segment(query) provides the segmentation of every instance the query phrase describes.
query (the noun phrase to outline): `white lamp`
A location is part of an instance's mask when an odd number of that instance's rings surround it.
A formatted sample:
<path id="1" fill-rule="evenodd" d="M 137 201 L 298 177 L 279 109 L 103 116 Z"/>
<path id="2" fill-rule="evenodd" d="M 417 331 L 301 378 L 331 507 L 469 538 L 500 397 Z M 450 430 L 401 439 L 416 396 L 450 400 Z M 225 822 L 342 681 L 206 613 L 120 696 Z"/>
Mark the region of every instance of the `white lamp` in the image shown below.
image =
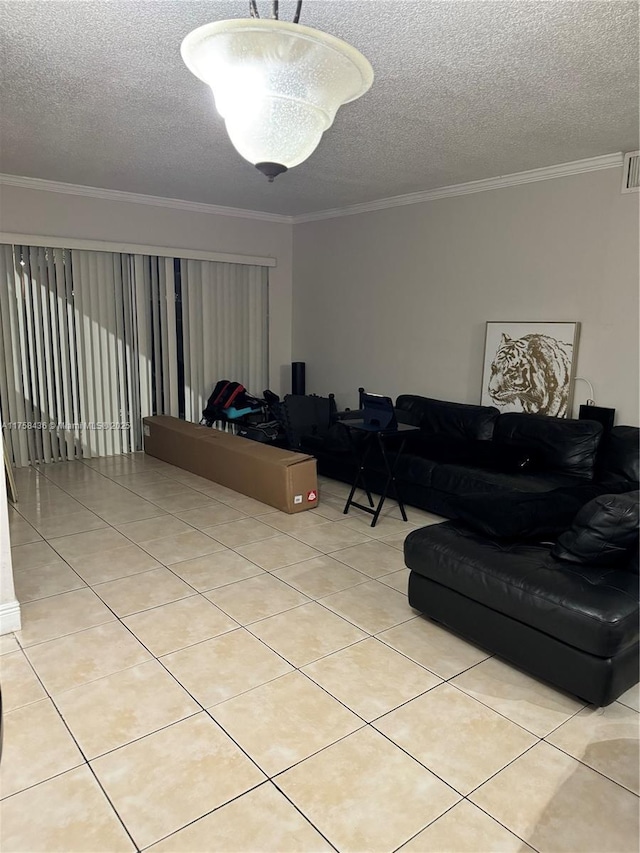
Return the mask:
<path id="1" fill-rule="evenodd" d="M 274 177 L 306 160 L 318 145 L 324 131 L 330 127 L 340 106 L 358 98 L 370 88 L 374 74 L 370 63 L 360 52 L 342 40 L 312 28 L 278 20 L 249 18 L 210 23 L 191 32 L 182 42 L 181 55 L 189 70 L 212 88 L 217 110 L 224 119 L 230 139 L 237 151 L 272 181 Z"/>

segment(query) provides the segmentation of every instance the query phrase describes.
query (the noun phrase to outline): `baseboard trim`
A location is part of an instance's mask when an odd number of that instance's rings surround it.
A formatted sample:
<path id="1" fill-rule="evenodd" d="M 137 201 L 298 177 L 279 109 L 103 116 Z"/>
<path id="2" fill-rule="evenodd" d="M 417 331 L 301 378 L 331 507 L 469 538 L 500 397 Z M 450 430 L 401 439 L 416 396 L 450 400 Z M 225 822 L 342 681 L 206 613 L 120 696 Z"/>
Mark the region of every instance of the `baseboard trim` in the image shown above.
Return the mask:
<path id="1" fill-rule="evenodd" d="M 7 634 L 21 629 L 21 621 L 20 604 L 15 598 L 14 600 L 0 604 L 0 635 Z"/>

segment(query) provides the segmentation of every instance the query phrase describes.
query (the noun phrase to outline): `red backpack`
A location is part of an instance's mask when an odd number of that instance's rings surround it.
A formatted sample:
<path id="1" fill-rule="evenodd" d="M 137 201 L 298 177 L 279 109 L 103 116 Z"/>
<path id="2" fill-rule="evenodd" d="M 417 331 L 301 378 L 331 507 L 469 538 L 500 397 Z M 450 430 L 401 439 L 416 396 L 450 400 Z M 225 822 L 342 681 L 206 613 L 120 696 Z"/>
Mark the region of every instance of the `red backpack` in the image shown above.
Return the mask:
<path id="1" fill-rule="evenodd" d="M 202 413 L 202 421 L 208 423 L 212 423 L 220 418 L 230 406 L 240 407 L 246 393 L 245 387 L 240 383 L 227 380 L 220 380 L 215 386 Z"/>

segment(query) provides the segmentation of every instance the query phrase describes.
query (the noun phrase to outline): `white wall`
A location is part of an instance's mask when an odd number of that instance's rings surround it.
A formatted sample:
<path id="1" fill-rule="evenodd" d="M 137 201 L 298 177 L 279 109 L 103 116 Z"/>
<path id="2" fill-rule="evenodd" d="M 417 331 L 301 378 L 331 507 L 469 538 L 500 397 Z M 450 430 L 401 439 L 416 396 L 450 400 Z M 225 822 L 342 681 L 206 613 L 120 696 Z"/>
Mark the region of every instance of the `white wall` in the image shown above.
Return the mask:
<path id="1" fill-rule="evenodd" d="M 621 169 L 606 170 L 294 226 L 294 359 L 307 362 L 307 390 L 319 393 L 335 392 L 341 405 L 356 405 L 358 385 L 393 396 L 405 392 L 464 402 L 479 403 L 486 320 L 581 321 L 577 374 L 593 382 L 597 404 L 617 408 L 617 423 L 638 424 L 638 195 L 620 193 Z M 586 384 L 576 383 L 575 407 L 590 396 Z"/>
<path id="2" fill-rule="evenodd" d="M 479 402 L 485 320 L 578 320 L 582 323 L 577 372 L 594 383 L 597 403 L 618 408 L 618 422 L 638 424 L 638 195 L 620 195 L 620 169 L 612 169 L 295 226 L 285 224 L 5 186 L 0 194 L 0 231 L 144 244 L 276 257 L 278 266 L 270 270 L 270 386 L 281 394 L 289 389 L 291 359 L 307 361 L 307 390 L 338 393 L 341 403 L 355 405 L 358 385 L 392 394 L 411 392 L 467 402 Z M 588 397 L 587 385 L 576 384 L 576 405 Z M 294 287 L 292 344 L 292 280 Z"/>
<path id="3" fill-rule="evenodd" d="M 278 393 L 289 391 L 290 378 L 292 309 L 292 226 L 282 223 L 183 210 L 124 201 L 70 195 L 20 187 L 2 186 L 0 194 L 0 231 L 39 236 L 51 236 L 186 249 L 222 252 L 276 258 L 277 264 L 269 272 L 270 292 L 269 308 L 270 326 L 270 387 Z M 256 394 L 265 389 L 249 389 Z"/>
<path id="4" fill-rule="evenodd" d="M 3 473 L 0 482 L 0 635 L 19 630 L 21 626 L 20 615 L 20 607 L 15 595 L 12 566 L 8 518 L 8 505 L 5 485 L 4 462 L 0 461 Z M 0 430 L 0 460 L 3 460 L 3 436 Z"/>

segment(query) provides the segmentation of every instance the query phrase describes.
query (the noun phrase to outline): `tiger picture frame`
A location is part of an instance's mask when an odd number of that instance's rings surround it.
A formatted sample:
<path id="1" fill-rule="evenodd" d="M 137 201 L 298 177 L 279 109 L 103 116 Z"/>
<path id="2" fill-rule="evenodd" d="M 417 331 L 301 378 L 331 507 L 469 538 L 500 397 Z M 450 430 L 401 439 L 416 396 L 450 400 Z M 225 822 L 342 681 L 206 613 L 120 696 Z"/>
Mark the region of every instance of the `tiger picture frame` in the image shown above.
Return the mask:
<path id="1" fill-rule="evenodd" d="M 502 412 L 521 412 L 559 417 L 571 416 L 580 324 L 576 322 L 557 322 L 489 321 L 486 325 L 481 404 L 496 407 Z"/>

